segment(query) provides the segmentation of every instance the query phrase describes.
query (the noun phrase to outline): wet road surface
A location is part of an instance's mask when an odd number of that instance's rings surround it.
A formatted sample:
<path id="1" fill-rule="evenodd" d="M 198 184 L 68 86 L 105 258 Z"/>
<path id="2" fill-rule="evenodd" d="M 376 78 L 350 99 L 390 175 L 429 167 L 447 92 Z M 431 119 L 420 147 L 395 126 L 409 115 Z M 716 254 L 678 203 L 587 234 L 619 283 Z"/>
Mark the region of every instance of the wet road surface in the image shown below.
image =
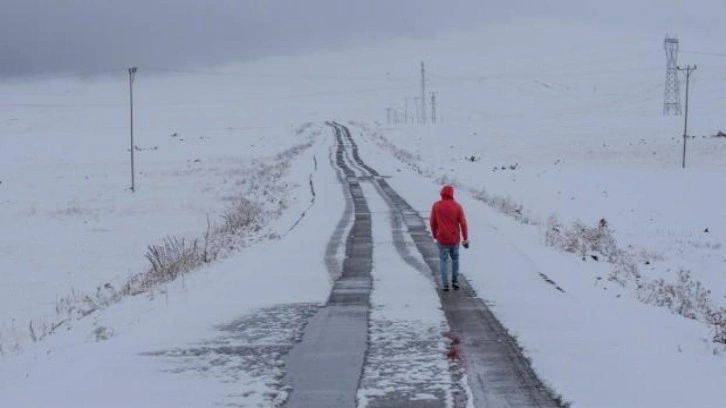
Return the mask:
<path id="1" fill-rule="evenodd" d="M 369 337 L 372 277 L 373 241 L 371 231 L 371 215 L 361 183 L 369 183 L 386 202 L 393 216 L 392 222 L 393 244 L 401 257 L 407 264 L 437 283 L 438 267 L 438 251 L 426 227 L 426 220 L 397 193 L 378 172 L 366 164 L 359 155 L 357 146 L 346 126 L 331 122 L 337 143 L 334 163 L 341 174 L 340 178 L 352 203 L 352 225 L 345 244 L 345 256 L 339 278 L 335 283 L 328 302 L 308 323 L 302 341 L 291 350 L 287 363 L 287 380 L 292 389 L 287 407 L 355 407 L 358 402 L 356 397 L 371 341 Z M 556 407 L 561 406 L 534 373 L 514 340 L 462 276 L 460 280 L 461 290 L 453 292 L 437 292 L 449 327 L 448 340 L 456 344 L 456 357 L 463 359 L 470 396 L 463 392 L 457 381 L 463 374 L 455 363 L 451 371 L 451 393 L 415 400 L 405 393 L 390 393 L 366 403 L 372 407 L 466 407 L 468 402 L 477 407 Z M 419 253 L 411 253 L 409 245 Z M 341 222 L 338 229 L 342 230 L 345 223 Z M 333 238 L 342 236 L 340 230 Z"/>

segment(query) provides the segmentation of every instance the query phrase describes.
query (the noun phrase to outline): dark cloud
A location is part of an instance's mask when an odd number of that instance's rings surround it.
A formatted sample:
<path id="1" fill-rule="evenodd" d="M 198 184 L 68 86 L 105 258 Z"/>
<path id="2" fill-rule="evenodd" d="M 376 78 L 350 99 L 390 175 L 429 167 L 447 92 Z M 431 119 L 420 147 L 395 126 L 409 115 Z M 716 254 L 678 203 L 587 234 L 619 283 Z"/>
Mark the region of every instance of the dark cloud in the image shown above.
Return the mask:
<path id="1" fill-rule="evenodd" d="M 578 0 L 547 1 L 439 0 L 2 0 L 0 18 L 0 76 L 26 75 L 63 72 L 91 73 L 134 65 L 176 67 L 244 60 L 273 55 L 305 52 L 315 49 L 336 47 L 392 37 L 424 37 L 440 31 L 528 18 L 569 19 L 624 24 L 636 27 L 645 23 L 678 29 L 678 25 L 700 19 L 716 27 L 717 18 L 725 12 L 722 0 L 700 0 L 706 5 L 699 8 L 698 3 L 663 0 L 613 0 L 594 6 L 590 2 Z"/>

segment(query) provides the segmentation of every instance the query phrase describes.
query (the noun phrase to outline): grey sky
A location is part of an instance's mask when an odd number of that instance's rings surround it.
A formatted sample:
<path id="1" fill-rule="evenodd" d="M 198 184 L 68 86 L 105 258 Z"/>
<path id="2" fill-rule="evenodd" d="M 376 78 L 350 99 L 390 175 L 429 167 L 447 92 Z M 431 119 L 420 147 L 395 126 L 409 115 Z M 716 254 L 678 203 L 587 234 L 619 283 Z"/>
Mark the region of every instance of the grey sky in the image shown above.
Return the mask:
<path id="1" fill-rule="evenodd" d="M 585 0 L 251 0 L 0 0 L 0 77 L 66 72 L 91 73 L 137 64 L 158 67 L 184 67 L 258 58 L 264 56 L 302 52 L 400 36 L 425 37 L 439 31 L 529 18 L 566 19 L 633 28 L 643 26 L 675 33 L 689 25 L 702 31 L 712 30 L 717 35 L 718 21 L 726 12 L 724 0 L 629 0 L 590 1 Z"/>

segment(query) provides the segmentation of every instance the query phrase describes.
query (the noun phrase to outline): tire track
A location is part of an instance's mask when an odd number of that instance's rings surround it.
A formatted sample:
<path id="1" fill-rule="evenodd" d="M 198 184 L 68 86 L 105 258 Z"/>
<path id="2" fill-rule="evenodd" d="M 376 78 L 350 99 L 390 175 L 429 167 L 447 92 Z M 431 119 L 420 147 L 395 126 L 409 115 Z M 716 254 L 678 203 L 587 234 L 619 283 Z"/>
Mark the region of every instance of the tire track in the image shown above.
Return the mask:
<path id="1" fill-rule="evenodd" d="M 343 267 L 339 254 L 340 248 L 343 241 L 343 237 L 352 221 L 354 210 L 354 206 L 352 198 L 348 193 L 346 186 L 345 179 L 343 175 L 343 170 L 336 166 L 336 158 L 337 154 L 335 149 L 331 148 L 329 156 L 329 160 L 332 167 L 336 169 L 336 175 L 341 187 L 342 193 L 345 199 L 345 206 L 344 211 L 337 225 L 333 235 L 326 246 L 325 255 L 325 261 L 331 281 L 337 280 L 342 275 Z"/>
<path id="2" fill-rule="evenodd" d="M 460 276 L 461 291 L 451 293 L 439 292 L 439 297 L 452 333 L 451 337 L 460 343 L 461 352 L 468 378 L 474 405 L 480 407 L 560 407 L 560 403 L 536 376 L 515 340 L 506 330 L 480 298 L 476 294 L 464 276 Z M 378 172 L 369 166 L 360 158 L 357 146 L 346 127 L 336 123 L 329 123 L 343 134 L 347 144 L 351 146 L 353 159 L 357 166 L 366 170 L 383 195 L 393 211 L 398 213 L 406 226 L 407 231 L 432 274 L 436 275 L 438 268 L 438 252 L 426 227 L 426 222 L 387 182 Z"/>
<path id="3" fill-rule="evenodd" d="M 337 133 L 336 165 L 345 174 L 346 189 L 353 204 L 353 223 L 346 240 L 345 254 L 340 278 L 335 281 L 326 305 L 308 322 L 301 342 L 292 349 L 288 356 L 286 382 L 292 390 L 286 405 L 295 408 L 319 407 L 324 408 L 354 407 L 363 365 L 368 345 L 368 331 L 370 304 L 372 257 L 371 215 L 361 187 L 353 172 L 344 163 L 344 148 L 341 135 Z M 326 249 L 326 262 L 329 268 L 335 267 L 329 257 L 338 252 L 335 233 Z M 338 226 L 342 231 L 349 208 L 346 204 L 346 210 Z"/>
<path id="4" fill-rule="evenodd" d="M 386 224 L 382 214 L 386 214 L 392 240 L 384 238 L 388 233 L 374 230 L 374 245 L 380 245 L 382 249 L 374 256 L 376 281 L 371 301 L 372 308 L 369 320 L 369 345 L 359 392 L 359 407 L 374 408 L 428 407 L 433 408 L 467 408 L 467 392 L 462 369 L 457 361 L 446 359 L 448 340 L 441 334 L 450 331 L 445 316 L 439 306 L 438 297 L 434 289 L 436 285 L 427 265 L 411 249 L 415 247 L 402 217 L 375 181 L 378 177 L 355 161 L 356 148 L 347 137 L 344 142 L 346 163 L 360 181 L 366 181 L 364 189 L 368 197 L 376 206 L 371 216 L 378 219 L 376 225 L 380 227 Z M 345 136 L 345 129 L 330 123 L 336 133 Z M 405 308 L 412 307 L 419 312 L 412 314 L 400 311 L 403 304 Z M 397 257 L 391 258 L 391 249 L 395 249 Z M 411 269 L 419 272 L 420 276 L 411 275 Z M 422 315 L 421 310 L 429 310 Z"/>

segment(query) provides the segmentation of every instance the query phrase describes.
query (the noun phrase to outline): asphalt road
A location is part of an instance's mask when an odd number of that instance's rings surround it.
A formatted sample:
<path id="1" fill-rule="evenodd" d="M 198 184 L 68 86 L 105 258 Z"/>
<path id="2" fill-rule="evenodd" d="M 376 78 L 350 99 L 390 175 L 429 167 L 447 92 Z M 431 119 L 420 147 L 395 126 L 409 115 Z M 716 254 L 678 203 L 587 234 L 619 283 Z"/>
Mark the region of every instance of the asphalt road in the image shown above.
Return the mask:
<path id="1" fill-rule="evenodd" d="M 410 266 L 438 282 L 438 251 L 426 227 L 427 221 L 397 193 L 377 171 L 366 164 L 360 157 L 356 143 L 346 126 L 331 121 L 331 127 L 336 136 L 335 165 L 351 205 L 342 218 L 353 217 L 352 226 L 345 242 L 345 258 L 338 274 L 327 304 L 309 321 L 301 342 L 292 349 L 287 360 L 287 383 L 292 387 L 287 407 L 355 407 L 358 388 L 369 348 L 369 324 L 373 246 L 371 234 L 371 216 L 361 183 L 370 183 L 395 215 L 392 222 L 393 242 L 399 254 Z M 447 402 L 445 395 L 434 395 L 430 398 L 415 400 L 405 393 L 390 392 L 368 403 L 372 407 L 468 407 L 470 403 L 477 407 L 556 407 L 561 406 L 532 370 L 516 342 L 462 276 L 460 280 L 461 291 L 437 292 L 450 329 L 448 336 L 457 359 L 463 359 L 470 396 L 458 389 L 452 391 L 453 399 Z M 331 268 L 336 264 L 329 259 L 341 239 L 346 222 L 341 222 L 326 251 L 326 264 Z M 409 252 L 404 241 L 411 239 L 424 262 Z M 451 376 L 462 376 L 453 369 Z M 452 387 L 456 387 L 457 381 L 452 381 Z"/>

